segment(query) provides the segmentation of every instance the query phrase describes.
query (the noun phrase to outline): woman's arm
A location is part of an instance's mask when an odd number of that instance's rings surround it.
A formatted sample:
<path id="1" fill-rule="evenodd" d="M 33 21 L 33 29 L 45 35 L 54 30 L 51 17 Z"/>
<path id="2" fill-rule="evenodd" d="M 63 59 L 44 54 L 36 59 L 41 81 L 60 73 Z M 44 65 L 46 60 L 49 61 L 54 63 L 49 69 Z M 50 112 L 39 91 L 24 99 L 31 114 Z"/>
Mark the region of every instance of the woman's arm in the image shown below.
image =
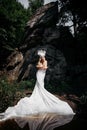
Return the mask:
<path id="1" fill-rule="evenodd" d="M 35 66 L 39 69 L 41 69 L 43 67 L 42 63 L 38 62 L 39 63 Z"/>
<path id="2" fill-rule="evenodd" d="M 47 69 L 48 68 L 46 59 L 43 64 L 43 69 Z"/>
<path id="3" fill-rule="evenodd" d="M 45 59 L 42 64 L 41 59 L 42 58 L 40 58 L 36 66 L 38 69 L 47 69 L 48 68 L 47 65 L 47 61 Z"/>

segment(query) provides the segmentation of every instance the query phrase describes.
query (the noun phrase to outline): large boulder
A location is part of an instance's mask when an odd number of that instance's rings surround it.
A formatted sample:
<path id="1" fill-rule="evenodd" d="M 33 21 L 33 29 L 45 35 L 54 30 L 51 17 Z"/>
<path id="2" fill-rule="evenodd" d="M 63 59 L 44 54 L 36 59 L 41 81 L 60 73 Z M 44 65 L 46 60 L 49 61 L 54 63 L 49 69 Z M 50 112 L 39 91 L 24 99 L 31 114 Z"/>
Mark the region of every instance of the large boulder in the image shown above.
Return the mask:
<path id="1" fill-rule="evenodd" d="M 73 37 L 69 31 L 67 27 L 59 27 L 57 26 L 58 18 L 58 2 L 52 2 L 39 8 L 36 12 L 27 23 L 25 27 L 24 37 L 22 39 L 22 44 L 19 49 L 15 49 L 15 51 L 9 56 L 7 60 L 7 64 L 4 70 L 4 73 L 7 75 L 8 79 L 10 82 L 16 80 L 20 81 L 21 80 L 34 78 L 35 80 L 36 74 L 36 70 L 37 72 L 36 66 L 37 60 L 38 62 L 37 50 L 41 48 L 42 49 L 43 47 L 46 51 L 46 58 L 48 62 L 48 67 L 46 75 L 46 81 L 51 83 L 56 86 L 62 81 L 70 79 L 70 80 L 74 78 L 73 77 L 77 76 L 81 73 L 84 73 L 83 68 L 82 70 L 80 65 L 79 69 L 76 64 L 76 62 L 78 58 L 77 52 L 77 48 L 73 42 Z M 77 79 L 76 81 L 77 77 L 74 81 L 73 79 L 73 83 L 77 83 L 77 87 L 79 85 Z M 75 70 L 77 70 L 77 75 Z"/>
<path id="2" fill-rule="evenodd" d="M 38 49 L 43 48 L 47 51 L 46 56 L 46 58 L 48 62 L 48 69 L 46 75 L 46 81 L 50 82 L 56 85 L 57 84 L 62 80 L 64 80 L 65 75 L 66 71 L 66 64 L 67 66 L 66 60 L 63 54 L 55 45 L 59 44 L 57 42 L 58 38 L 59 40 L 60 34 L 58 27 L 57 28 L 56 24 L 58 21 L 58 2 L 53 2 L 46 5 L 45 5 L 38 9 L 34 16 L 28 21 L 26 25 L 25 30 L 24 36 L 22 40 L 22 45 L 17 51 L 17 49 L 9 56 L 7 60 L 7 64 L 5 70 L 5 72 L 7 76 L 9 81 L 17 80 L 19 81 L 23 79 L 28 79 L 37 77 L 35 75 L 37 70 L 36 67 L 36 63 L 38 62 L 37 51 Z"/>

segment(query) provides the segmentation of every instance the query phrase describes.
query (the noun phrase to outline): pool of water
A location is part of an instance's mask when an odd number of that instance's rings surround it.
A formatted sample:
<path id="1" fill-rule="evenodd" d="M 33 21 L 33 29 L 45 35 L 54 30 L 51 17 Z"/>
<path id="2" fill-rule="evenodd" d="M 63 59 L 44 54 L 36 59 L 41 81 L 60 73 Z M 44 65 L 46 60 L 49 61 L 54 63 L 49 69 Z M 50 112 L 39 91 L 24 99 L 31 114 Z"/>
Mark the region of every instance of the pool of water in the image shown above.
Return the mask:
<path id="1" fill-rule="evenodd" d="M 47 113 L 45 114 L 40 114 L 32 116 L 31 114 L 31 116 L 21 117 L 14 117 L 14 118 L 3 121 L 0 122 L 0 130 L 73 130 L 77 129 L 78 130 L 80 129 L 85 130 L 87 127 L 87 120 L 82 118 L 79 117 L 81 116 L 73 115 L 75 116 L 71 115 L 58 115 L 55 113 L 53 114 Z"/>

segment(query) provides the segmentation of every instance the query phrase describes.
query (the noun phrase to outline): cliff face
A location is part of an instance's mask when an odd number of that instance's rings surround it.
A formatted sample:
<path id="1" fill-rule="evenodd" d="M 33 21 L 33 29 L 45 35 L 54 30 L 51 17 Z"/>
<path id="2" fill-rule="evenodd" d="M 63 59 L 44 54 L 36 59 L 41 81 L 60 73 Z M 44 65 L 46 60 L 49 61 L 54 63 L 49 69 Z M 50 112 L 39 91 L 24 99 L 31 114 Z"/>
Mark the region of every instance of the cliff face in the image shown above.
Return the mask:
<path id="1" fill-rule="evenodd" d="M 75 50 L 76 48 L 73 43 L 73 38 L 68 29 L 66 28 L 68 27 L 59 27 L 56 25 L 58 21 L 58 4 L 57 2 L 53 2 L 43 6 L 37 10 L 35 14 L 27 23 L 25 27 L 24 37 L 22 39 L 22 45 L 19 49 L 19 50 L 16 49 L 8 58 L 6 67 L 4 71 L 7 76 L 9 81 L 26 79 L 35 78 L 36 71 L 36 67 L 35 66 L 38 60 L 37 54 L 37 50 L 40 48 L 42 49 L 43 47 L 46 51 L 46 58 L 48 62 L 48 67 L 46 75 L 46 81 L 47 81 L 57 86 L 61 81 L 65 81 L 64 80 L 74 76 L 75 74 L 76 76 L 80 73 L 83 73 L 83 68 L 80 67 L 75 65 L 76 63 L 76 57 L 77 55 L 75 54 L 77 50 Z"/>
<path id="2" fill-rule="evenodd" d="M 47 71 L 46 80 L 49 81 L 54 82 L 55 80 L 55 84 L 57 83 L 65 77 L 65 70 L 66 64 L 67 64 L 64 56 L 62 52 L 56 48 L 57 43 L 57 39 L 59 39 L 60 33 L 56 24 L 58 20 L 58 3 L 56 2 L 54 2 L 43 6 L 39 9 L 37 11 L 35 15 L 28 21 L 26 25 L 25 30 L 24 36 L 22 40 L 22 45 L 19 49 L 19 50 L 20 51 L 16 50 L 7 58 L 8 63 L 5 71 L 8 76 L 8 80 L 11 81 L 15 80 L 19 80 L 19 81 L 23 79 L 35 78 L 36 68 L 35 66 L 38 60 L 37 55 L 37 51 L 39 48 L 43 48 L 47 51 L 46 56 L 46 57 L 48 61 L 48 67 L 49 67 Z"/>
<path id="3" fill-rule="evenodd" d="M 36 67 L 35 66 L 38 60 L 37 56 L 37 52 L 38 48 L 42 48 L 46 49 L 47 53 L 46 52 L 46 57 L 48 61 L 48 68 L 46 77 L 47 81 L 52 81 L 56 83 L 60 81 L 60 80 L 64 78 L 65 74 L 66 61 L 64 56 L 62 52 L 56 48 L 57 42 L 58 37 L 59 39 L 60 33 L 57 26 L 56 25 L 58 18 L 58 3 L 56 2 L 55 2 L 45 5 L 39 9 L 38 9 L 36 13 L 27 23 L 25 30 L 24 36 L 22 40 L 22 45 L 19 49 L 19 50 L 20 51 L 16 50 L 7 58 L 8 63 L 6 67 L 5 71 L 8 76 L 8 80 L 10 81 L 17 80 L 33 78 L 35 78 Z"/>

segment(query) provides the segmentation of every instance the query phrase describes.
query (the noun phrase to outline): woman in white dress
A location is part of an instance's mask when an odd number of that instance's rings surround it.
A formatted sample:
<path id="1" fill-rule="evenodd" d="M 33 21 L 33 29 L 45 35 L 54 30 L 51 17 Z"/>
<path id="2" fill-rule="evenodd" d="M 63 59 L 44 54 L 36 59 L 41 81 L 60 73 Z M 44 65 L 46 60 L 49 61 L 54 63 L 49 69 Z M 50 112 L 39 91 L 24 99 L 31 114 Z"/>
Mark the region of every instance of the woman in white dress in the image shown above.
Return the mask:
<path id="1" fill-rule="evenodd" d="M 56 97 L 45 89 L 44 86 L 44 80 L 47 68 L 48 68 L 47 65 L 47 59 L 46 61 L 45 56 L 46 52 L 42 50 L 38 51 L 38 53 L 40 57 L 38 63 L 36 67 L 38 68 L 38 70 L 36 74 L 36 78 L 37 78 L 35 86 L 31 96 L 29 97 L 25 97 L 20 100 L 17 104 L 17 105 L 10 107 L 8 107 L 4 113 L 3 112 L 4 118 L 1 120 L 3 120 L 14 117 L 22 116 L 22 117 L 24 116 L 40 114 L 45 113 L 57 113 L 59 115 L 73 115 L 75 114 L 72 109 L 67 102 L 63 101 Z"/>

